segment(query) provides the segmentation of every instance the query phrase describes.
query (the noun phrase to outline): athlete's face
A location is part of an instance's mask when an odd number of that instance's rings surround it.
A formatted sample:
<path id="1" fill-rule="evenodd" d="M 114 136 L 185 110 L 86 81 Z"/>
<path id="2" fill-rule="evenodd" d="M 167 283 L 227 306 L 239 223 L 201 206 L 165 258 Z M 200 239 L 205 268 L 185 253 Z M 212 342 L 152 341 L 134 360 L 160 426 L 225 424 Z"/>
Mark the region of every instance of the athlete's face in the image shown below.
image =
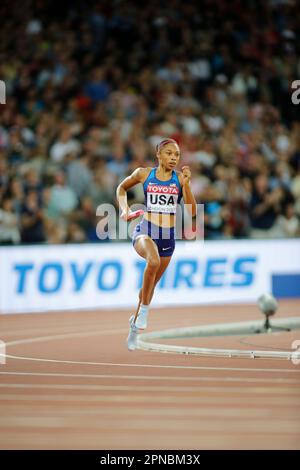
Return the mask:
<path id="1" fill-rule="evenodd" d="M 173 170 L 178 164 L 180 157 L 180 152 L 178 144 L 170 143 L 163 146 L 157 155 L 160 162 L 162 166 L 168 170 Z"/>

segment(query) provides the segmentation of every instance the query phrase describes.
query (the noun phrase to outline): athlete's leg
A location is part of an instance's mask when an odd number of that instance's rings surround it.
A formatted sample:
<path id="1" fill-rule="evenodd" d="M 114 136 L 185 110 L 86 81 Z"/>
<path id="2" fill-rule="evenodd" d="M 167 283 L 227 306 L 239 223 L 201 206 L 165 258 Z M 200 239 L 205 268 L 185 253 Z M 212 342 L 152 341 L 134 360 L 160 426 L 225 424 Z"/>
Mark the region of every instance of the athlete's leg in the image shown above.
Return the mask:
<path id="1" fill-rule="evenodd" d="M 134 318 L 135 318 L 135 323 L 137 327 L 141 329 L 145 329 L 147 326 L 147 319 L 148 315 L 149 305 L 152 299 L 154 293 L 155 287 L 159 281 L 166 269 L 171 259 L 171 255 L 170 257 L 160 257 L 160 266 L 156 274 L 154 282 L 150 296 L 148 305 L 143 305 L 139 300 L 139 305 Z M 140 293 L 140 297 L 142 297 L 143 292 L 141 288 Z"/>
<path id="2" fill-rule="evenodd" d="M 147 325 L 147 317 L 150 300 L 156 275 L 160 265 L 160 259 L 157 246 L 149 236 L 145 233 L 137 236 L 134 240 L 134 247 L 139 255 L 145 259 L 147 263 L 144 273 L 143 280 L 143 285 L 141 292 L 139 304 L 135 315 L 132 315 L 129 320 L 130 325 L 130 329 L 127 341 L 128 349 L 132 351 L 136 348 L 137 336 L 139 328 L 144 329 Z M 139 320 L 138 324 L 135 323 L 139 314 Z M 142 229 L 140 224 L 138 232 Z M 146 231 L 149 227 L 145 227 Z"/>
<path id="3" fill-rule="evenodd" d="M 160 269 L 161 259 L 159 255 L 157 246 L 153 240 L 149 236 L 145 235 L 142 235 L 137 238 L 135 242 L 134 247 L 138 254 L 144 258 L 147 262 L 143 278 L 143 283 L 141 291 L 140 299 L 143 305 L 149 305 L 152 297 L 156 279 L 158 273 Z"/>
<path id="4" fill-rule="evenodd" d="M 168 238 L 167 247 L 164 246 L 163 242 L 159 241 L 159 243 L 153 241 L 148 234 L 149 227 L 144 227 L 145 232 L 139 234 L 135 233 L 135 237 L 133 239 L 134 247 L 137 253 L 146 260 L 147 264 L 144 273 L 143 280 L 143 284 L 139 294 L 139 304 L 135 314 L 130 319 L 130 332 L 127 343 L 130 350 L 136 349 L 137 329 L 145 329 L 147 326 L 147 318 L 149 309 L 149 305 L 153 296 L 154 290 L 157 283 L 161 278 L 169 263 L 171 258 L 171 254 L 174 250 L 174 239 Z M 164 256 L 164 250 L 172 250 L 169 256 Z M 141 224 L 135 232 L 142 232 L 143 228 L 142 224 Z M 166 239 L 162 236 L 162 240 Z"/>
<path id="5" fill-rule="evenodd" d="M 171 260 L 171 256 L 167 257 L 160 257 L 160 265 L 158 271 L 157 271 L 154 284 L 150 298 L 150 302 L 151 302 L 154 292 L 156 286 L 159 281 L 167 268 Z M 142 287 L 139 292 L 139 298 L 141 304 L 142 298 Z"/>

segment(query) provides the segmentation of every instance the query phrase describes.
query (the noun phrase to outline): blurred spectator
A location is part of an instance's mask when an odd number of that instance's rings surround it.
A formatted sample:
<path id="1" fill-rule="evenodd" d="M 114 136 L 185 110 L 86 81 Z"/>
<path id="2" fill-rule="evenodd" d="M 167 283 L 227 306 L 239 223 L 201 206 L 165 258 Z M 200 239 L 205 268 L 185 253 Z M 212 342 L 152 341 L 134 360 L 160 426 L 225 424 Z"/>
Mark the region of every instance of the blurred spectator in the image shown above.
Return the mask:
<path id="1" fill-rule="evenodd" d="M 75 159 L 70 162 L 67 168 L 67 179 L 69 187 L 73 189 L 77 196 L 79 200 L 87 193 L 92 183 L 93 178 L 92 173 L 89 167 L 89 163 L 90 159 L 88 154 L 83 153 L 79 159 Z"/>
<path id="2" fill-rule="evenodd" d="M 46 208 L 48 217 L 55 219 L 62 217 L 67 216 L 76 208 L 78 201 L 75 193 L 72 188 L 67 185 L 65 176 L 64 172 L 60 171 L 55 176 L 55 184 L 51 188 L 49 192 L 49 198 L 48 203 Z"/>
<path id="3" fill-rule="evenodd" d="M 2 208 L 0 208 L 0 244 L 14 244 L 19 243 L 21 239 L 19 231 L 17 218 L 13 210 L 13 202 L 11 198 L 6 198 L 2 200 Z"/>
<path id="4" fill-rule="evenodd" d="M 85 93 L 87 97 L 91 99 L 91 101 L 95 103 L 105 101 L 107 100 L 109 93 L 109 87 L 105 77 L 104 71 L 101 67 L 97 67 L 97 68 L 93 70 L 90 81 L 87 82 L 85 88 Z"/>
<path id="5" fill-rule="evenodd" d="M 204 215 L 205 237 L 212 239 L 225 238 L 230 238 L 232 232 L 229 223 L 229 208 L 224 202 L 220 193 L 217 188 L 210 186 L 205 190 L 204 196 L 205 211 Z"/>
<path id="6" fill-rule="evenodd" d="M 126 156 L 124 151 L 121 146 L 117 147 L 116 147 L 114 151 L 111 159 L 107 165 L 107 169 L 112 173 L 116 175 L 117 175 L 119 181 L 124 178 L 127 174 L 128 170 L 128 164 Z"/>
<path id="7" fill-rule="evenodd" d="M 25 197 L 24 203 L 21 210 L 21 239 L 23 243 L 37 243 L 45 241 L 43 217 L 42 211 L 40 207 L 38 198 L 38 194 L 35 190 L 30 190 Z"/>
<path id="8" fill-rule="evenodd" d="M 272 229 L 280 209 L 280 201 L 282 197 L 281 189 L 279 188 L 270 191 L 268 187 L 268 180 L 266 176 L 261 174 L 256 177 L 254 183 L 254 188 L 250 202 L 250 213 L 252 231 L 250 235 L 254 238 L 265 238 L 272 237 Z"/>
<path id="9" fill-rule="evenodd" d="M 277 229 L 279 237 L 300 237 L 300 223 L 299 218 L 296 214 L 294 204 L 290 203 L 286 205 L 283 214 L 279 215 L 277 221 Z"/>
<path id="10" fill-rule="evenodd" d="M 66 156 L 74 152 L 76 155 L 80 149 L 80 144 L 75 140 L 77 139 L 72 138 L 70 129 L 66 126 L 60 133 L 59 137 L 52 146 L 50 150 L 50 156 L 54 163 L 59 163 L 63 162 Z"/>

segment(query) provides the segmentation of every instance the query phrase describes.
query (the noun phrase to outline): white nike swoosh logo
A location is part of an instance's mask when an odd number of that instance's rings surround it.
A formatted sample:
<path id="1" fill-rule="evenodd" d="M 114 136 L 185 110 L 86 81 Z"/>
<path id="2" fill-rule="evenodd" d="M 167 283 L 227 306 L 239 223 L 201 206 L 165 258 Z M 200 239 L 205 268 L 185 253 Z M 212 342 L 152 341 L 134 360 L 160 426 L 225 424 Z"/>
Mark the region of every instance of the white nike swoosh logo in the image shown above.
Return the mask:
<path id="1" fill-rule="evenodd" d="M 162 248 L 163 251 L 170 249 L 172 247 L 168 247 L 166 248 Z"/>

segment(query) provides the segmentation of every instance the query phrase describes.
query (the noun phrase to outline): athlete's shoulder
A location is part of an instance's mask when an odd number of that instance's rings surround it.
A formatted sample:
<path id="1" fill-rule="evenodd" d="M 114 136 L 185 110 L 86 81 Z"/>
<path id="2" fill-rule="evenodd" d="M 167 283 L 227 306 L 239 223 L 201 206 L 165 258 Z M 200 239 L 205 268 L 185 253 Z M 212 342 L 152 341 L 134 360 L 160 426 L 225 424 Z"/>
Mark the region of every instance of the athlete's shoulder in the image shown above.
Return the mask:
<path id="1" fill-rule="evenodd" d="M 141 183 L 144 183 L 148 177 L 150 173 L 153 168 L 151 167 L 140 167 L 136 169 L 138 176 Z"/>
<path id="2" fill-rule="evenodd" d="M 142 182 L 146 179 L 149 172 L 147 171 L 148 169 L 149 168 L 139 167 L 135 169 L 130 176 L 130 177 L 134 179 L 138 182 Z"/>
<path id="3" fill-rule="evenodd" d="M 155 168 L 153 167 L 144 167 L 140 169 L 143 170 L 144 170 L 145 174 L 150 174 L 150 172 Z"/>

